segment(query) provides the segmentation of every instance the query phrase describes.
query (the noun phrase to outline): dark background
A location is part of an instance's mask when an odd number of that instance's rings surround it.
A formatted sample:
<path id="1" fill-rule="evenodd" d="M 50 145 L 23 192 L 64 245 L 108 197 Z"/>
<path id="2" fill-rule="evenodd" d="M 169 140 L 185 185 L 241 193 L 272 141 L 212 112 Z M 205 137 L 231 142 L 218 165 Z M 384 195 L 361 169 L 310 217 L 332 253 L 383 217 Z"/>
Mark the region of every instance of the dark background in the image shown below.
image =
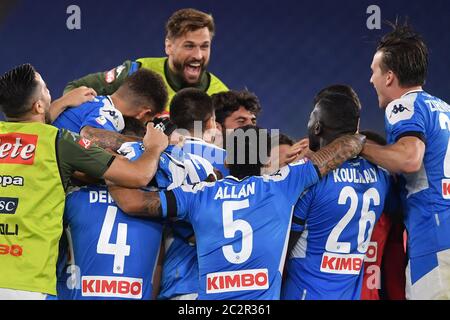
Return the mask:
<path id="1" fill-rule="evenodd" d="M 156 0 L 152 1 L 134 0 L 123 1 L 97 0 L 64 0 L 20 1 L 0 0 L 0 74 L 15 66 L 27 62 L 32 63 L 44 77 L 54 98 L 60 97 L 66 82 L 92 72 L 108 70 L 128 59 L 164 56 L 164 25 L 171 14 L 179 8 L 192 7 L 211 13 L 215 17 L 216 31 L 209 69 L 233 89 L 247 88 L 258 95 L 263 106 L 260 125 L 270 128 L 278 128 L 295 137 L 303 137 L 311 108 L 311 101 L 315 93 L 325 86 L 336 83 L 345 83 L 354 87 L 363 102 L 362 128 L 384 132 L 383 113 L 379 110 L 375 90 L 369 82 L 370 66 L 378 37 L 390 29 L 384 25 L 382 30 L 370 30 L 366 27 L 367 7 L 373 4 L 380 6 L 383 20 L 395 20 L 396 16 L 407 17 L 425 39 L 431 52 L 429 73 L 426 90 L 432 94 L 450 101 L 450 0 L 401 0 L 389 1 L 343 0 L 339 1 L 325 0 L 306 1 L 282 0 L 219 0 Z M 67 6 L 75 4 L 81 7 L 81 30 L 67 30 Z"/>

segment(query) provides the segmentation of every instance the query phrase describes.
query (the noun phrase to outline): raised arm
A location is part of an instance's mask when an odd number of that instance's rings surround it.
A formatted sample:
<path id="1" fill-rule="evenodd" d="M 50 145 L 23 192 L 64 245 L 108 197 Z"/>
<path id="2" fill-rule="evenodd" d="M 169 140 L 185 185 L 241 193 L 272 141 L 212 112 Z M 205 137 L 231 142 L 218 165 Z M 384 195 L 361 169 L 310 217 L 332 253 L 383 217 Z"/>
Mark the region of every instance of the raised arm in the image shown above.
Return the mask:
<path id="1" fill-rule="evenodd" d="M 158 167 L 160 154 L 165 150 L 168 144 L 168 138 L 163 132 L 155 128 L 151 122 L 147 126 L 147 132 L 143 140 L 145 150 L 140 158 L 133 162 L 123 157 L 116 157 L 102 177 L 118 185 L 133 188 L 145 187 L 153 178 Z"/>
<path id="2" fill-rule="evenodd" d="M 398 140 L 395 144 L 384 146 L 373 144 L 366 144 L 363 149 L 361 155 L 368 160 L 384 168 L 393 173 L 413 173 L 419 171 L 422 165 L 425 149 L 425 143 L 417 137 L 411 136 L 406 136 Z"/>
<path id="3" fill-rule="evenodd" d="M 131 136 L 123 135 L 116 132 L 103 129 L 95 128 L 90 126 L 86 126 L 81 129 L 80 135 L 85 138 L 96 144 L 102 148 L 112 150 L 116 152 L 121 147 L 123 143 L 130 142 L 141 141 L 142 138 Z"/>
<path id="4" fill-rule="evenodd" d="M 130 189 L 119 187 L 115 185 L 109 185 L 109 192 L 115 201 L 118 206 L 126 213 L 132 216 L 140 217 L 145 218 L 157 218 L 162 216 L 162 213 L 160 197 L 158 192 L 152 192 L 144 191 L 137 189 Z"/>
<path id="5" fill-rule="evenodd" d="M 63 95 L 61 98 L 54 100 L 51 104 L 50 108 L 50 112 L 51 122 L 53 122 L 66 108 L 78 106 L 86 102 L 94 99 L 97 94 L 94 89 L 83 86 Z"/>
<path id="6" fill-rule="evenodd" d="M 360 154 L 365 142 L 365 136 L 358 134 L 353 135 L 347 135 L 339 137 L 331 143 L 314 153 L 311 153 L 308 157 L 318 169 L 322 177 L 326 176 L 331 171 L 337 168 L 346 161 Z"/>
<path id="7" fill-rule="evenodd" d="M 120 86 L 129 73 L 131 67 L 132 61 L 127 60 L 120 66 L 108 71 L 89 74 L 79 79 L 69 82 L 65 88 L 63 93 L 66 93 L 79 87 L 84 86 L 90 87 L 94 89 L 99 95 L 110 95 L 114 93 Z"/>

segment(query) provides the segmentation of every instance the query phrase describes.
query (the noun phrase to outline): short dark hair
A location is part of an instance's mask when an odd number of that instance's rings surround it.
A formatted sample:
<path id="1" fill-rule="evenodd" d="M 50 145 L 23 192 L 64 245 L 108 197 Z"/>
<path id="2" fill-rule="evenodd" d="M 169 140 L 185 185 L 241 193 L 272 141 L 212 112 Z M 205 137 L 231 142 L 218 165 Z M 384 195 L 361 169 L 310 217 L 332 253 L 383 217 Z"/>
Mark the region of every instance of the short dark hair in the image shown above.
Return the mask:
<path id="1" fill-rule="evenodd" d="M 330 94 L 321 98 L 317 104 L 323 113 L 321 119 L 323 126 L 339 134 L 355 133 L 358 129 L 358 125 L 360 116 L 360 111 L 358 106 L 352 98 L 341 94 Z"/>
<path id="2" fill-rule="evenodd" d="M 146 132 L 146 129 L 141 122 L 137 119 L 133 117 L 131 117 L 123 116 L 124 120 L 125 126 L 123 130 L 122 129 L 122 134 L 125 135 L 140 137 L 144 137 Z"/>
<path id="3" fill-rule="evenodd" d="M 119 95 L 129 100 L 134 106 L 151 105 L 153 113 L 161 113 L 165 109 L 168 99 L 168 92 L 165 83 L 160 75 L 148 69 L 140 69 L 125 79 L 124 83 L 120 86 L 117 92 Z"/>
<path id="4" fill-rule="evenodd" d="M 421 36 L 412 29 L 406 21 L 402 26 L 399 22 L 389 23 L 394 30 L 382 37 L 377 47 L 377 51 L 383 52 L 382 62 L 380 66 L 382 71 L 386 72 L 392 70 L 398 78 L 400 86 L 406 88 L 416 86 L 423 86 L 426 81 L 428 66 L 428 49 Z"/>
<path id="5" fill-rule="evenodd" d="M 352 87 L 347 85 L 341 84 L 337 84 L 326 87 L 317 93 L 313 101 L 315 106 L 318 103 L 321 98 L 327 96 L 325 95 L 334 94 L 341 94 L 350 98 L 354 100 L 354 101 L 358 106 L 360 110 L 361 108 L 361 103 L 359 98 L 357 94 Z"/>
<path id="6" fill-rule="evenodd" d="M 366 139 L 374 142 L 382 146 L 383 146 L 387 145 L 387 141 L 385 137 L 379 133 L 375 131 L 368 130 L 365 130 L 358 132 L 366 137 Z"/>
<path id="7" fill-rule="evenodd" d="M 233 150 L 227 150 L 227 163 L 231 175 L 240 179 L 250 176 L 257 176 L 261 175 L 261 168 L 265 165 L 261 156 L 264 155 L 270 156 L 271 149 L 270 136 L 266 130 L 252 125 L 248 125 L 243 127 L 235 129 L 233 133 L 227 138 L 232 140 Z M 267 142 L 265 145 L 260 141 L 264 136 Z M 244 156 L 244 162 L 240 162 L 242 155 Z M 250 139 L 251 134 L 257 139 Z M 241 140 L 242 135 L 244 135 L 244 141 Z"/>
<path id="8" fill-rule="evenodd" d="M 274 137 L 277 138 L 278 138 L 278 145 L 286 145 L 293 146 L 295 142 L 294 141 L 294 140 L 287 135 L 282 133 L 281 133 L 277 136 Z"/>
<path id="9" fill-rule="evenodd" d="M 168 20 L 166 24 L 166 37 L 170 39 L 178 38 L 188 32 L 195 31 L 202 28 L 207 27 L 212 37 L 214 36 L 215 30 L 214 20 L 212 16 L 201 11 L 191 8 L 187 8 L 176 11 Z"/>
<path id="10" fill-rule="evenodd" d="M 7 117 L 18 117 L 30 111 L 32 106 L 30 101 L 37 89 L 39 84 L 36 78 L 36 71 L 31 64 L 23 64 L 7 72 L 2 76 L 0 78 L 0 110 L 2 110 Z"/>
<path id="11" fill-rule="evenodd" d="M 222 125 L 224 124 L 226 118 L 236 111 L 242 106 L 247 110 L 252 113 L 256 116 L 261 112 L 261 106 L 258 98 L 255 94 L 245 90 L 239 91 L 232 90 L 214 94 L 211 96 L 216 115 L 216 121 Z"/>
<path id="12" fill-rule="evenodd" d="M 172 122 L 179 128 L 190 130 L 194 129 L 194 121 L 202 121 L 202 130 L 205 131 L 205 124 L 208 119 L 210 119 L 214 111 L 211 97 L 203 91 L 195 88 L 186 88 L 177 92 L 171 101 L 170 106 L 170 117 Z"/>

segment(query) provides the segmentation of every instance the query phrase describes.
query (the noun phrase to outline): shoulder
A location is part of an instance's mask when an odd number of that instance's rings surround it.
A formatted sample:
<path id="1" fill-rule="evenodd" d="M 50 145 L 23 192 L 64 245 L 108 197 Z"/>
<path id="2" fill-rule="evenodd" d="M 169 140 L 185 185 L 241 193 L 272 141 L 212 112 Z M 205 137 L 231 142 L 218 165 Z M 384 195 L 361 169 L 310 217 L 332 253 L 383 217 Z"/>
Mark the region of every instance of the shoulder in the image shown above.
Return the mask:
<path id="1" fill-rule="evenodd" d="M 186 139 L 185 144 L 186 148 L 190 148 L 190 145 L 198 145 L 205 149 L 211 149 L 218 152 L 225 152 L 225 149 L 221 148 L 218 146 L 207 142 L 203 140 Z"/>
<path id="2" fill-rule="evenodd" d="M 136 58 L 136 62 L 140 64 L 140 67 L 144 68 L 149 69 L 156 72 L 163 73 L 165 61 L 167 60 L 167 57 L 146 57 L 137 59 Z"/>
<path id="3" fill-rule="evenodd" d="M 60 128 L 58 132 L 58 140 L 61 141 L 65 141 L 75 143 L 79 141 L 81 137 L 80 135 L 69 130 L 64 128 Z"/>
<path id="4" fill-rule="evenodd" d="M 109 97 L 104 96 L 95 97 L 98 101 L 97 110 L 99 116 L 96 120 L 99 124 L 104 125 L 107 119 L 109 121 L 114 125 L 115 129 L 119 132 L 125 127 L 125 125 L 122 113 L 116 108 L 112 102 Z"/>
<path id="5" fill-rule="evenodd" d="M 386 107 L 385 114 L 387 120 L 389 124 L 393 125 L 401 121 L 407 120 L 411 119 L 414 115 L 416 107 L 416 102 L 418 95 L 417 93 L 413 93 L 404 97 L 397 99 L 393 101 Z"/>
<path id="6" fill-rule="evenodd" d="M 269 175 L 266 175 L 262 176 L 264 181 L 272 181 L 276 182 L 285 180 L 290 174 L 293 171 L 299 168 L 309 164 L 312 165 L 312 163 L 307 159 L 302 159 L 287 165 L 281 168 L 275 172 Z"/>
<path id="7" fill-rule="evenodd" d="M 364 168 L 364 170 L 369 170 L 368 175 L 369 177 L 375 174 L 379 177 L 379 178 L 384 179 L 387 181 L 391 178 L 391 173 L 386 169 L 385 168 L 375 164 L 361 157 L 359 158 Z"/>
<path id="8" fill-rule="evenodd" d="M 212 94 L 221 92 L 226 91 L 230 90 L 229 89 L 220 79 L 213 74 L 209 72 L 208 73 L 210 77 L 210 85 L 208 90 L 208 94 Z"/>

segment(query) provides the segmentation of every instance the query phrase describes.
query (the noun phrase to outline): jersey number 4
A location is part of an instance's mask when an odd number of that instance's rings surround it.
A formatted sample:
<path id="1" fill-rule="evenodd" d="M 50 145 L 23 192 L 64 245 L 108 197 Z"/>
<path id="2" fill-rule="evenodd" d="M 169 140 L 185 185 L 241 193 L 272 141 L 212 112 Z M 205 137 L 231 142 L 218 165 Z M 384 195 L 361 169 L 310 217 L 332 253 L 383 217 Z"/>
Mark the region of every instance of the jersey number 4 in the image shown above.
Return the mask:
<path id="1" fill-rule="evenodd" d="M 117 234 L 116 243 L 109 243 L 111 237 L 116 217 L 117 211 L 117 207 L 109 206 L 108 207 L 102 227 L 97 245 L 97 253 L 102 254 L 113 255 L 114 257 L 113 274 L 123 274 L 124 270 L 125 257 L 130 256 L 130 246 L 126 244 L 127 238 L 127 224 L 123 223 L 118 223 L 118 229 Z"/>
<path id="2" fill-rule="evenodd" d="M 348 186 L 343 188 L 340 194 L 338 202 L 339 205 L 346 205 L 349 199 L 350 201 L 350 208 L 344 216 L 334 228 L 330 234 L 326 243 L 326 251 L 336 253 L 349 254 L 351 251 L 351 242 L 339 242 L 338 240 L 341 234 L 356 214 L 358 206 L 358 196 L 354 188 Z M 374 187 L 366 191 L 363 195 L 363 203 L 359 223 L 357 243 L 357 248 L 358 252 L 364 254 L 366 253 L 376 218 L 376 213 L 369 208 L 372 201 L 374 206 L 380 206 L 380 196 L 378 192 Z M 367 238 L 365 238 L 368 222 L 369 224 L 369 230 Z"/>

